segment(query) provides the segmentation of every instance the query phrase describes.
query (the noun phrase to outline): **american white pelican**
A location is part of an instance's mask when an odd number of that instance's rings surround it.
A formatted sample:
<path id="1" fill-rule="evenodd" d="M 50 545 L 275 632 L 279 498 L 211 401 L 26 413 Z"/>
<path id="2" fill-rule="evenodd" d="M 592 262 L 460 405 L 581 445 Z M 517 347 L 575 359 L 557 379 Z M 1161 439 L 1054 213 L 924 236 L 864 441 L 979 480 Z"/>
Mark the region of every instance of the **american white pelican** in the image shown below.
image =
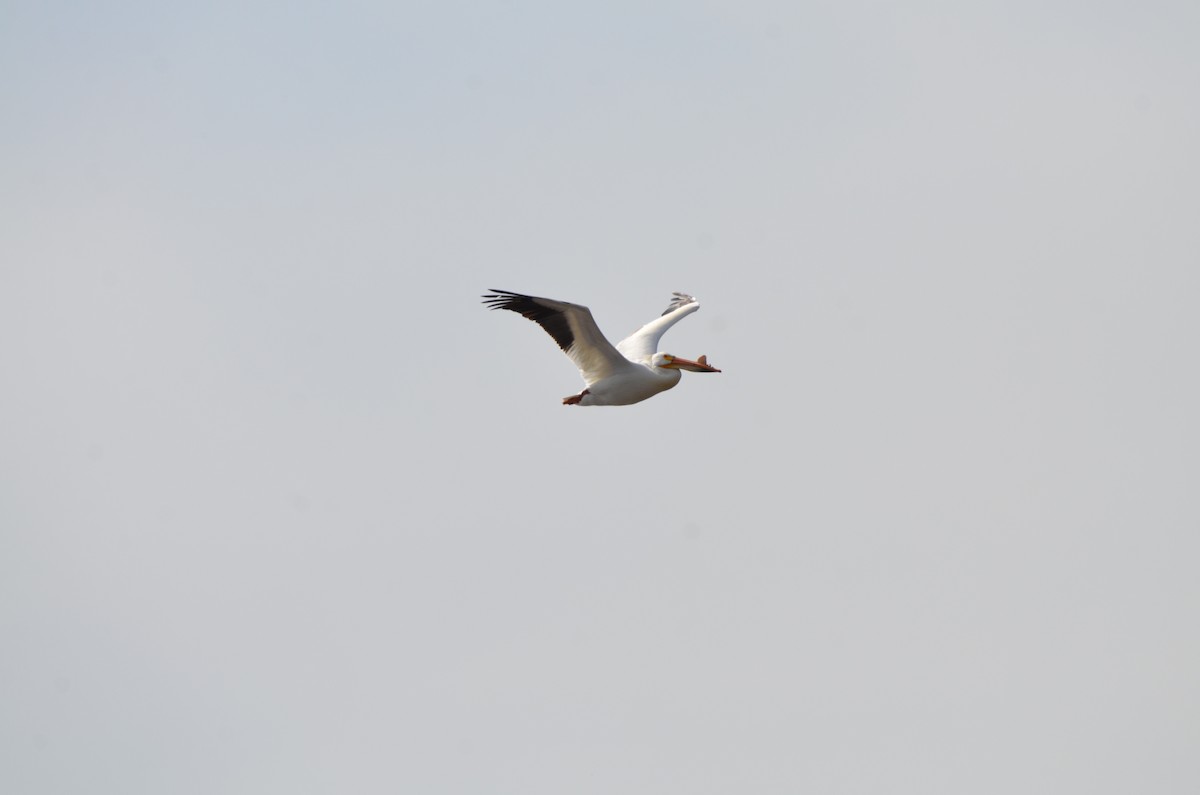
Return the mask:
<path id="1" fill-rule="evenodd" d="M 588 307 L 556 300 L 493 289 L 491 294 L 483 295 L 484 303 L 491 308 L 514 311 L 542 326 L 580 370 L 586 385 L 582 392 L 562 399 L 563 405 L 628 405 L 642 401 L 675 386 L 681 378 L 681 370 L 709 373 L 721 371 L 708 365 L 704 355 L 695 362 L 657 351 L 659 340 L 668 329 L 684 317 L 699 309 L 699 304 L 692 296 L 676 292 L 666 311 L 658 318 L 645 325 L 614 347 L 601 333 Z"/>

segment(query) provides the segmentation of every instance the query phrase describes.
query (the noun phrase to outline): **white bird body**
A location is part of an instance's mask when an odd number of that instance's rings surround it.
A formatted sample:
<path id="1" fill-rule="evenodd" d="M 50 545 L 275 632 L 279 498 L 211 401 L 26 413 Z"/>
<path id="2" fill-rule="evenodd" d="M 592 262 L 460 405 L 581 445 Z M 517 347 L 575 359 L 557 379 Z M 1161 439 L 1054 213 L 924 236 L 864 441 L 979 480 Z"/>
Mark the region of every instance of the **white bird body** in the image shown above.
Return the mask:
<path id="1" fill-rule="evenodd" d="M 588 384 L 586 389 L 580 400 L 578 405 L 628 405 L 642 401 L 676 386 L 681 379 L 681 372 L 675 369 L 657 368 L 631 362 L 628 366 L 604 378 Z"/>
<path id="2" fill-rule="evenodd" d="M 614 346 L 601 333 L 587 307 L 566 302 L 498 290 L 493 290 L 483 301 L 492 308 L 514 311 L 538 323 L 549 333 L 578 368 L 587 387 L 578 394 L 562 399 L 565 405 L 628 405 L 642 401 L 673 387 L 680 381 L 682 369 L 698 372 L 721 372 L 707 364 L 705 356 L 694 362 L 657 351 L 658 343 L 664 333 L 682 318 L 698 310 L 700 306 L 693 297 L 677 292 L 666 312 Z"/>

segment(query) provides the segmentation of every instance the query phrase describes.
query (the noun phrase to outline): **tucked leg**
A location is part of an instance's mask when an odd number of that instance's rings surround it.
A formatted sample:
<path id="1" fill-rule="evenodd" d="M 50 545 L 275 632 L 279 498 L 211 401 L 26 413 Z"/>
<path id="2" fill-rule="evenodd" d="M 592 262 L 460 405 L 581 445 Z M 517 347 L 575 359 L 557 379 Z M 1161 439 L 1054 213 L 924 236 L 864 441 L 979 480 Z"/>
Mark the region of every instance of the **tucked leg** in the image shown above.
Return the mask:
<path id="1" fill-rule="evenodd" d="M 563 405 L 577 405 L 581 403 L 583 397 L 588 394 L 588 390 L 586 389 L 579 394 L 563 398 Z"/>

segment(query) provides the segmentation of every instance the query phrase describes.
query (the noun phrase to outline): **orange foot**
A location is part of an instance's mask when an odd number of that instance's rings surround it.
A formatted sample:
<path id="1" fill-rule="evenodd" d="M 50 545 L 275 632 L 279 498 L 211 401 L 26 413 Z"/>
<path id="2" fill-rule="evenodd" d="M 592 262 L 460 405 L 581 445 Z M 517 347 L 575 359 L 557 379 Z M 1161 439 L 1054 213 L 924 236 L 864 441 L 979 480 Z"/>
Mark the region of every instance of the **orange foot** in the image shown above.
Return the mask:
<path id="1" fill-rule="evenodd" d="M 588 394 L 588 390 L 584 389 L 580 394 L 563 398 L 563 405 L 575 405 L 580 404 L 583 397 Z"/>

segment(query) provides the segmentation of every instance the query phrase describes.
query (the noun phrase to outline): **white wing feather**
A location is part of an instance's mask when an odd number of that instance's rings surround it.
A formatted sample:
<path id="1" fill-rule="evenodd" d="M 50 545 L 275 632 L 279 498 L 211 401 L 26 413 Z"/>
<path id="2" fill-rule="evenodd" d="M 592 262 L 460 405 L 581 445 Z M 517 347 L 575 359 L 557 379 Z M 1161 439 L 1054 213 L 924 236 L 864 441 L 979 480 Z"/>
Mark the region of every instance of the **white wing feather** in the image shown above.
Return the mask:
<path id="1" fill-rule="evenodd" d="M 657 352 L 659 342 L 664 333 L 683 318 L 699 309 L 700 305 L 693 296 L 676 292 L 667 310 L 663 315 L 647 324 L 617 344 L 616 349 L 630 360 L 637 362 L 648 361 Z"/>
<path id="2" fill-rule="evenodd" d="M 485 303 L 495 309 L 505 309 L 519 313 L 541 325 L 555 340 L 577 367 L 588 386 L 622 371 L 626 371 L 636 366 L 620 353 L 601 333 L 589 309 L 584 306 L 558 300 L 498 290 L 494 290 L 492 295 L 485 296 Z"/>
<path id="3" fill-rule="evenodd" d="M 575 338 L 574 343 L 566 353 L 580 371 L 585 383 L 589 386 L 630 366 L 631 362 L 624 356 L 607 340 L 599 329 L 589 309 L 585 306 L 547 299 L 538 298 L 538 302 L 562 310 Z"/>

